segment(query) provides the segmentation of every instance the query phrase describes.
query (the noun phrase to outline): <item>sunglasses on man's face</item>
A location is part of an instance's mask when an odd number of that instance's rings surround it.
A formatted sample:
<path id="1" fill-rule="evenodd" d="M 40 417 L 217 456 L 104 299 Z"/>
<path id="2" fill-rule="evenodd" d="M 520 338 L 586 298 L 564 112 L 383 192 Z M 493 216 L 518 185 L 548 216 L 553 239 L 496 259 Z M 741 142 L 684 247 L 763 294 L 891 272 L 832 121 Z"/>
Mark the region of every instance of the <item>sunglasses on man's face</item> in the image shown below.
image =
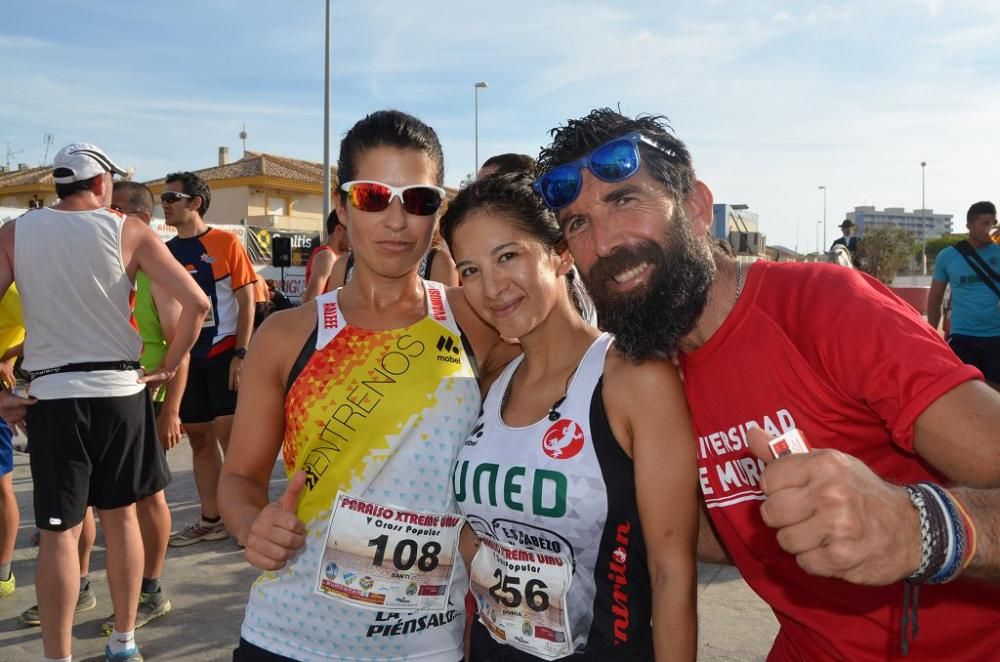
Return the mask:
<path id="1" fill-rule="evenodd" d="M 588 154 L 568 163 L 560 165 L 546 172 L 536 179 L 533 185 L 534 190 L 542 197 L 546 205 L 555 210 L 562 209 L 572 203 L 578 196 L 582 188 L 582 169 L 589 169 L 594 176 L 603 181 L 613 183 L 622 181 L 634 175 L 640 169 L 641 159 L 638 147 L 640 142 L 647 144 L 672 157 L 677 157 L 674 151 L 663 147 L 643 135 L 638 130 L 600 145 Z"/>
<path id="2" fill-rule="evenodd" d="M 346 182 L 339 188 L 346 193 L 352 206 L 361 211 L 370 212 L 380 212 L 386 210 L 394 197 L 399 198 L 403 208 L 408 214 L 423 216 L 431 215 L 438 211 L 446 193 L 443 188 L 429 185 L 411 185 L 400 187 L 395 187 L 376 181 L 359 180 Z"/>
<path id="3" fill-rule="evenodd" d="M 183 199 L 191 199 L 193 196 L 184 193 L 172 191 L 165 191 L 159 195 L 162 203 L 171 204 L 175 203 Z"/>

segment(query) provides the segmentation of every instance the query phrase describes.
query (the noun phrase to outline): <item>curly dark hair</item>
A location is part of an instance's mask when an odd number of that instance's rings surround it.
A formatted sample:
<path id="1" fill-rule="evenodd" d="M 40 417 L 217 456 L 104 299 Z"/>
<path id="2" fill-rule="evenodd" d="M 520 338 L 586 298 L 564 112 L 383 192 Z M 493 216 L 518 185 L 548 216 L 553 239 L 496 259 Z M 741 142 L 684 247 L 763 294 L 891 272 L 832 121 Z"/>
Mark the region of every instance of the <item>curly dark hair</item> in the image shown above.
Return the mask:
<path id="1" fill-rule="evenodd" d="M 167 184 L 175 182 L 181 183 L 183 193 L 195 197 L 201 197 L 201 204 L 198 211 L 203 218 L 210 207 L 211 199 L 211 191 L 205 180 L 195 173 L 189 172 L 177 172 L 168 174 L 165 180 Z"/>
<path id="2" fill-rule="evenodd" d="M 589 153 L 601 145 L 632 132 L 638 131 L 661 146 L 662 151 L 644 143 L 638 143 L 642 162 L 652 177 L 665 186 L 668 193 L 677 201 L 685 200 L 694 189 L 695 175 L 690 154 L 683 142 L 675 136 L 667 118 L 661 115 L 640 115 L 632 119 L 610 108 L 600 108 L 591 111 L 586 117 L 567 121 L 566 126 L 554 128 L 550 132 L 553 138 L 551 145 L 541 150 L 538 160 L 539 172 L 543 173 L 557 166 L 574 160 Z"/>

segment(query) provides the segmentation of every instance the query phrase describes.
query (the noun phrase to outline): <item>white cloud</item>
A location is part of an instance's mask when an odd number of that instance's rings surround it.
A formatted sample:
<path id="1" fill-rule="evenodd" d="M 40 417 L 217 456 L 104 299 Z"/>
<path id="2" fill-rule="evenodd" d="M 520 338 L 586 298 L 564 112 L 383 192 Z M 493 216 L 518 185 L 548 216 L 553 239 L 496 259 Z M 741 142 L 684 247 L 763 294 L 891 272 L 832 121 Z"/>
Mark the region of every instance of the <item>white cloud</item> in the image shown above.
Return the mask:
<path id="1" fill-rule="evenodd" d="M 976 54 L 987 55 L 993 49 L 985 49 L 984 45 L 997 43 L 1000 39 L 1000 23 L 990 23 L 953 29 L 930 37 L 928 41 L 930 45 L 938 50 L 936 55 L 940 56 L 957 57 Z"/>
<path id="2" fill-rule="evenodd" d="M 842 6 L 834 7 L 824 5 L 807 12 L 804 19 L 807 24 L 814 25 L 819 25 L 837 22 L 848 22 L 852 17 L 852 12 L 847 8 Z"/>
<path id="3" fill-rule="evenodd" d="M 49 46 L 48 42 L 30 36 L 18 35 L 0 34 L 0 49 L 35 49 Z"/>

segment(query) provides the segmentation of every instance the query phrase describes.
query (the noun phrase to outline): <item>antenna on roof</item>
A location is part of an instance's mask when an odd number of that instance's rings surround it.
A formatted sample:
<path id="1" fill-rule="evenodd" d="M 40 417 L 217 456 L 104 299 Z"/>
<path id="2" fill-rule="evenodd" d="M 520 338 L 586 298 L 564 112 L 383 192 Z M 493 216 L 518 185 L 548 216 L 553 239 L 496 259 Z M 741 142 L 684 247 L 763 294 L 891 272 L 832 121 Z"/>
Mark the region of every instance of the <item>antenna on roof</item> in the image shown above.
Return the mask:
<path id="1" fill-rule="evenodd" d="M 23 150 L 15 150 L 11 147 L 11 143 L 8 141 L 6 144 L 6 167 L 9 171 L 11 167 L 11 158 L 23 152 Z"/>
<path id="2" fill-rule="evenodd" d="M 238 133 L 239 137 L 242 141 L 243 145 L 243 149 L 244 157 L 246 154 L 246 140 L 248 135 L 246 131 L 245 122 L 243 122 L 243 127 L 239 134 Z"/>
<path id="3" fill-rule="evenodd" d="M 42 165 L 46 165 L 48 152 L 53 143 L 53 134 L 49 133 L 45 133 L 43 137 L 44 151 Z"/>

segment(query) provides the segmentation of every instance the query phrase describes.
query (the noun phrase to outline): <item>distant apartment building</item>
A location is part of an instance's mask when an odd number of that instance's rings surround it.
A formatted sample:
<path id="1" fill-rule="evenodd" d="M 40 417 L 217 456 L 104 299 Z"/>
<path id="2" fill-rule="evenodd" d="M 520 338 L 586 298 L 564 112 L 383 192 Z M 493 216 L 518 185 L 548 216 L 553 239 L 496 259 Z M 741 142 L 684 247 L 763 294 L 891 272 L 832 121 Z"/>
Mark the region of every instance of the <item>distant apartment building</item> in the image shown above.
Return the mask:
<path id="1" fill-rule="evenodd" d="M 766 244 L 766 236 L 759 231 L 758 214 L 749 210 L 746 204 L 726 204 L 720 203 L 713 205 L 713 220 L 712 233 L 714 237 L 728 241 L 737 254 L 752 255 L 763 255 Z"/>
<path id="2" fill-rule="evenodd" d="M 921 242 L 947 234 L 952 233 L 952 214 L 934 213 L 932 209 L 916 209 L 911 212 L 907 212 L 902 208 L 886 208 L 880 211 L 873 206 L 856 206 L 854 211 L 846 214 L 846 218 L 856 224 L 856 235 L 863 237 L 867 231 L 877 228 L 894 227 L 912 231 L 917 241 Z"/>

